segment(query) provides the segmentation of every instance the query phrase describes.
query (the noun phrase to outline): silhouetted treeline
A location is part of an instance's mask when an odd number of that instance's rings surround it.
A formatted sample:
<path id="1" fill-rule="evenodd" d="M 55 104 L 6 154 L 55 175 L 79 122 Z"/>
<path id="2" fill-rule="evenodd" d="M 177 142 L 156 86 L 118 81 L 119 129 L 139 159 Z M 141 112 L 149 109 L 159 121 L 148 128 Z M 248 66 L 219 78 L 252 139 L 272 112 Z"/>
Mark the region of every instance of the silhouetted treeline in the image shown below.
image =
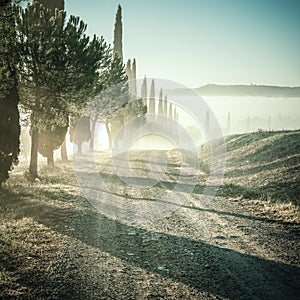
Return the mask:
<path id="1" fill-rule="evenodd" d="M 255 85 L 223 85 L 209 84 L 195 89 L 200 95 L 215 96 L 257 96 L 278 97 L 300 97 L 300 87 L 283 87 L 277 86 Z"/>
<path id="2" fill-rule="evenodd" d="M 86 33 L 87 26 L 79 17 L 71 16 L 67 19 L 63 0 L 50 1 L 34 0 L 25 7 L 12 5 L 12 1 L 1 1 L 0 28 L 0 80 L 0 186 L 8 177 L 8 173 L 18 160 L 20 137 L 20 126 L 18 105 L 28 117 L 31 139 L 30 162 L 28 176 L 31 180 L 38 177 L 38 153 L 46 157 L 50 165 L 54 165 L 53 151 L 61 147 L 62 158 L 67 158 L 65 137 L 71 123 L 71 141 L 77 144 L 80 154 L 82 143 L 91 139 L 91 149 L 94 142 L 93 138 L 95 125 L 98 121 L 110 124 L 110 133 L 116 132 L 117 127 L 113 121 L 117 119 L 122 121 L 120 127 L 127 120 L 146 113 L 142 99 L 135 102 L 130 102 L 130 94 L 128 80 L 122 60 L 122 41 L 118 40 L 119 51 L 113 51 L 103 38 L 99 38 L 95 35 L 91 39 Z M 121 8 L 119 5 L 117 15 L 117 26 L 119 33 L 116 38 L 122 39 Z M 137 71 L 134 60 L 133 69 L 133 75 Z M 95 106 L 90 104 L 94 98 Z"/>

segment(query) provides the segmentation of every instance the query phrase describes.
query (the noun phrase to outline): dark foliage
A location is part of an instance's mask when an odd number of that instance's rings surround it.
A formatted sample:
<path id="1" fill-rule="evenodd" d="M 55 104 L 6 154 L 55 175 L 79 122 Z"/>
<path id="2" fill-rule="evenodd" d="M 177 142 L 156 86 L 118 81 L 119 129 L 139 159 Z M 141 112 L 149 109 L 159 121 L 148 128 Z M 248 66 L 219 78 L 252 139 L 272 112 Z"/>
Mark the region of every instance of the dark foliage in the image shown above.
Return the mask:
<path id="1" fill-rule="evenodd" d="M 88 142 L 91 137 L 90 122 L 90 118 L 85 116 L 84 116 L 76 120 L 72 119 L 71 123 L 70 128 L 69 134 L 70 132 L 70 141 L 76 144 L 80 147 L 83 142 Z"/>
<path id="2" fill-rule="evenodd" d="M 0 185 L 9 178 L 9 172 L 18 161 L 19 148 L 20 144 L 19 138 L 20 136 L 19 115 L 18 106 L 19 101 L 16 65 L 18 61 L 18 57 L 16 45 L 14 19 L 14 13 L 10 1 L 1 1 L 1 9 L 3 14 L 0 15 L 0 79 L 0 150 Z"/>

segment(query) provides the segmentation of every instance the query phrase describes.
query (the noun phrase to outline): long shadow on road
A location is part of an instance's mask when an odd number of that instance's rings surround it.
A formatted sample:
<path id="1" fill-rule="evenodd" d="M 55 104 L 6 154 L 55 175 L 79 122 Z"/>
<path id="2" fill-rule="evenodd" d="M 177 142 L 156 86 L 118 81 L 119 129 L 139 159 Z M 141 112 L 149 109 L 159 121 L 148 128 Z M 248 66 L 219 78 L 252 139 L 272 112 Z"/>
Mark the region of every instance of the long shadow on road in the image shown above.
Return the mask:
<path id="1" fill-rule="evenodd" d="M 76 200 L 82 206 L 83 210 L 61 208 L 43 203 L 39 203 L 36 210 L 44 213 L 36 213 L 29 209 L 24 212 L 25 216 L 30 217 L 53 230 L 77 240 L 129 263 L 133 266 L 138 267 L 151 272 L 158 273 L 167 278 L 183 283 L 200 290 L 231 299 L 298 299 L 300 288 L 299 284 L 300 274 L 299 268 L 245 254 L 232 250 L 211 245 L 200 240 L 196 241 L 186 238 L 139 228 L 112 220 L 96 212 L 92 206 L 80 196 Z M 66 192 L 61 191 L 62 196 L 69 199 L 70 195 Z M 65 227 L 66 219 L 71 226 Z M 165 266 L 161 271 L 158 266 Z M 51 195 L 48 190 L 47 196 Z"/>

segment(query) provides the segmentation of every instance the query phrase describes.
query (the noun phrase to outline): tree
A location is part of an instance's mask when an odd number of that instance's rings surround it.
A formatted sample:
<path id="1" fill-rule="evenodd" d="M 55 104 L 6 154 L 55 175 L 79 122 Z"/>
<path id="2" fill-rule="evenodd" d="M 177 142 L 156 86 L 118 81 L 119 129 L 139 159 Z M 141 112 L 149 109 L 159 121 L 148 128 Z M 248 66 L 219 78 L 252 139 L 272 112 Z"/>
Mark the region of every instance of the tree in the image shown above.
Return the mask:
<path id="1" fill-rule="evenodd" d="M 54 11 L 56 9 L 64 11 L 64 0 L 34 0 L 36 1 L 43 5 L 46 8 L 50 9 Z"/>
<path id="2" fill-rule="evenodd" d="M 168 107 L 167 94 L 164 98 L 163 109 L 163 113 L 166 118 L 168 114 Z"/>
<path id="3" fill-rule="evenodd" d="M 75 119 L 71 120 L 70 132 L 70 136 L 71 142 L 75 143 L 77 145 L 78 149 L 78 154 L 81 155 L 82 153 L 82 143 L 85 142 L 89 141 L 91 136 L 90 123 L 90 117 L 86 116 L 83 116 L 76 120 Z"/>
<path id="4" fill-rule="evenodd" d="M 43 156 L 48 158 L 47 159 L 48 165 L 54 165 L 54 161 L 53 152 L 60 147 L 64 140 L 68 129 L 68 126 L 62 127 L 55 126 L 53 131 L 50 129 L 42 131 L 39 132 L 38 146 L 39 151 Z"/>
<path id="5" fill-rule="evenodd" d="M 159 97 L 158 109 L 158 113 L 159 115 L 163 115 L 163 92 L 161 87 Z"/>
<path id="6" fill-rule="evenodd" d="M 106 92 L 106 96 L 110 101 L 110 113 L 106 114 L 105 119 L 106 127 L 109 139 L 109 147 L 111 148 L 113 142 L 115 141 L 116 145 L 121 140 L 122 136 L 118 135 L 118 140 L 115 140 L 117 134 L 120 129 L 124 124 L 124 116 L 122 108 L 127 104 L 130 98 L 128 80 L 124 67 L 120 58 L 117 56 L 113 58 L 109 72 L 108 80 L 109 86 Z"/>
<path id="7" fill-rule="evenodd" d="M 164 97 L 163 108 L 164 123 L 164 127 L 167 128 L 167 124 L 168 112 L 168 106 L 167 95 Z"/>
<path id="8" fill-rule="evenodd" d="M 132 142 L 138 131 L 140 127 L 146 123 L 146 118 L 145 116 L 147 112 L 147 108 L 142 99 L 136 99 L 134 98 L 128 102 L 124 107 L 121 112 L 124 117 L 124 122 L 125 126 L 126 130 L 124 133 L 126 138 L 131 142 Z M 129 122 L 129 126 L 126 126 L 128 124 Z"/>
<path id="9" fill-rule="evenodd" d="M 154 78 L 151 83 L 150 95 L 149 102 L 149 113 L 151 114 L 155 114 L 155 85 Z"/>
<path id="10" fill-rule="evenodd" d="M 113 52 L 114 58 L 117 54 L 119 56 L 122 62 L 123 62 L 122 40 L 122 9 L 120 5 L 119 4 L 117 11 L 115 20 L 114 37 L 114 43 Z"/>
<path id="11" fill-rule="evenodd" d="M 92 100 L 89 106 L 92 125 L 92 129 L 90 147 L 92 150 L 94 147 L 94 130 L 98 121 L 105 123 L 108 137 L 109 139 L 109 146 L 111 147 L 115 134 L 123 123 L 123 117 L 120 110 L 129 100 L 130 97 L 129 92 L 128 78 L 121 60 L 119 56 L 111 56 L 110 48 L 107 53 L 107 58 L 106 62 L 107 68 L 104 69 L 99 79 L 98 86 L 99 86 L 98 93 Z"/>
<path id="12" fill-rule="evenodd" d="M 46 121 L 55 117 L 51 115 L 52 102 L 57 101 L 52 93 L 50 85 L 51 79 L 57 81 L 57 68 L 59 71 L 58 57 L 60 57 L 56 51 L 60 51 L 63 31 L 61 24 L 63 24 L 65 15 L 61 12 L 52 19 L 51 11 L 47 10 L 36 1 L 32 5 L 28 5 L 25 10 L 20 10 L 20 14 L 18 20 L 18 28 L 20 44 L 22 45 L 21 52 L 23 60 L 20 70 L 21 76 L 22 105 L 31 112 L 31 154 L 29 172 L 33 178 L 37 178 L 37 167 L 38 139 L 39 129 L 45 129 Z M 53 101 L 48 101 L 51 95 Z M 53 91 L 57 91 L 56 87 Z"/>
<path id="13" fill-rule="evenodd" d="M 231 131 L 231 116 L 229 111 L 227 118 L 227 134 L 229 135 Z"/>
<path id="14" fill-rule="evenodd" d="M 81 89 L 84 93 L 79 93 L 81 100 L 77 99 L 72 107 L 70 114 L 73 115 L 73 120 L 78 118 L 77 114 L 79 110 L 83 112 L 83 111 L 88 102 L 92 98 L 94 98 L 105 89 L 107 88 L 108 84 L 107 74 L 109 73 L 109 67 L 111 63 L 111 50 L 108 45 L 102 36 L 99 40 L 95 35 L 86 53 L 90 53 L 90 57 L 88 61 L 83 55 L 81 62 L 84 64 L 80 68 L 84 70 L 86 68 L 85 63 L 90 60 L 88 72 L 90 73 L 90 77 L 85 85 Z M 99 110 L 94 109 L 94 114 L 91 115 L 92 127 L 91 129 L 92 131 L 90 142 L 90 146 L 93 150 L 94 146 L 94 132 L 96 123 L 99 117 Z M 85 51 L 86 46 L 83 45 L 83 49 L 76 51 L 74 58 L 76 58 L 77 54 Z M 63 145 L 65 146 L 65 140 Z"/>
<path id="15" fill-rule="evenodd" d="M 131 94 L 134 99 L 137 97 L 137 93 L 136 76 L 136 62 L 135 57 L 133 60 L 131 74 L 130 78 L 129 78 L 131 86 Z"/>
<path id="16" fill-rule="evenodd" d="M 49 130 L 53 132 L 55 126 L 64 127 L 67 119 L 65 115 L 57 112 L 64 111 L 68 114 L 85 104 L 89 96 L 93 91 L 95 82 L 98 78 L 102 55 L 101 48 L 101 41 L 95 35 L 92 41 L 85 35 L 86 25 L 77 17 L 71 16 L 66 24 L 66 12 L 56 10 L 53 16 L 53 10 L 47 9 L 36 0 L 32 5 L 28 5 L 25 10 L 21 10 L 18 22 L 19 39 L 22 46 L 22 52 L 23 62 L 21 66 L 22 92 L 22 105 L 31 112 L 31 135 L 32 139 L 31 156 L 29 171 L 33 178 L 37 177 L 37 156 L 39 131 Z"/>
<path id="17" fill-rule="evenodd" d="M 173 119 L 173 105 L 171 102 L 169 105 L 169 116 L 168 114 L 169 121 L 172 121 Z"/>
<path id="18" fill-rule="evenodd" d="M 126 74 L 128 78 L 128 79 L 130 83 L 131 77 L 131 61 L 129 58 L 126 65 Z"/>
<path id="19" fill-rule="evenodd" d="M 51 154 L 51 148 L 55 149 L 60 146 L 56 143 L 62 139 L 60 138 L 54 138 L 53 135 L 56 135 L 57 132 L 61 138 L 60 134 L 64 132 L 66 127 L 57 127 L 59 128 L 52 129 L 52 130 L 48 128 L 46 131 L 41 132 L 43 143 L 45 143 L 44 137 L 50 136 L 47 142 L 47 147 L 48 151 L 43 151 L 43 149 L 41 153 L 40 146 L 41 142 L 39 140 L 39 151 L 43 156 L 43 153 L 47 153 L 46 157 L 48 157 L 48 164 L 54 164 L 53 159 L 53 150 Z M 51 10 L 52 15 L 55 15 L 55 9 L 61 10 L 64 11 L 64 0 L 54 0 L 50 1 L 44 0 L 35 0 L 44 6 L 46 8 Z M 61 157 L 63 161 L 67 161 L 68 160 L 66 144 L 66 132 L 65 135 L 61 144 Z M 53 145 L 49 145 L 49 141 L 53 141 Z M 67 119 L 67 123 L 68 125 L 68 121 Z"/>
<path id="20" fill-rule="evenodd" d="M 15 11 L 12 6 L 11 1 L 2 1 L 0 4 L 1 11 L 0 18 L 0 141 L 0 187 L 9 177 L 9 172 L 18 161 L 18 157 L 20 144 L 20 131 L 18 106 L 19 100 L 17 75 L 17 69 L 16 67 L 19 61 L 18 49 L 16 41 L 15 22 Z"/>
<path id="21" fill-rule="evenodd" d="M 144 77 L 141 89 L 141 96 L 143 100 L 145 105 L 147 106 L 147 92 L 148 94 L 147 89 L 147 79 L 145 75 Z"/>
<path id="22" fill-rule="evenodd" d="M 208 109 L 206 112 L 205 125 L 205 129 L 207 134 L 209 134 L 210 128 L 210 115 Z"/>

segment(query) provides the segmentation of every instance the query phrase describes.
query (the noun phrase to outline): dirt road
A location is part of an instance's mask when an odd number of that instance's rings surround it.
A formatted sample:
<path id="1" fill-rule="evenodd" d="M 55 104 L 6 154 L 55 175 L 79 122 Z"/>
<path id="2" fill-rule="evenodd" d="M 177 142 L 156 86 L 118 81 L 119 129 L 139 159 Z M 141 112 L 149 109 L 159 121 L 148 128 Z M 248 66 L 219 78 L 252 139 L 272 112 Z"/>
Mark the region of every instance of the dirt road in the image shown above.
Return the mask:
<path id="1" fill-rule="evenodd" d="M 243 209 L 241 205 L 242 199 L 231 199 L 215 196 L 205 205 L 201 204 L 200 198 L 205 184 L 205 176 L 200 172 L 193 194 L 187 195 L 189 190 L 188 183 L 192 183 L 191 174 L 195 171 L 186 168 L 183 175 L 184 188 L 175 193 L 183 197 L 173 200 L 169 197 L 176 186 L 176 181 L 183 169 L 180 165 L 180 157 L 169 151 L 164 160 L 156 159 L 149 164 L 149 152 L 134 153 L 129 162 L 131 170 L 135 169 L 135 179 L 128 183 L 122 181 L 112 166 L 112 160 L 108 153 L 96 153 L 96 170 L 89 157 L 83 157 L 82 163 L 76 171 L 80 173 L 79 183 L 86 186 L 80 191 L 76 181 L 57 184 L 44 184 L 40 191 L 40 198 L 47 197 L 44 202 L 35 202 L 34 206 L 22 209 L 22 217 L 31 220 L 50 230 L 57 238 L 52 248 L 56 249 L 48 263 L 36 257 L 36 267 L 32 268 L 34 258 L 28 263 L 30 271 L 18 272 L 19 282 L 28 287 L 30 298 L 57 299 L 298 299 L 300 292 L 299 245 L 299 224 L 288 223 L 255 214 Z M 150 203 L 150 210 L 155 217 L 151 222 L 141 222 L 136 214 L 131 215 L 132 209 L 138 207 L 149 208 L 145 203 Z M 97 206 L 91 197 L 101 194 L 104 201 L 100 202 L 102 208 L 112 208 L 112 216 L 101 214 L 91 203 Z M 128 181 L 132 175 L 126 168 L 121 178 Z M 126 203 L 130 202 L 132 206 L 121 205 L 121 200 Z M 118 173 L 124 165 L 120 163 Z M 162 213 L 159 209 L 170 209 Z M 82 190 L 90 201 L 81 194 Z M 50 203 L 50 197 L 57 199 Z M 87 193 L 91 189 L 97 192 Z M 125 213 L 122 219 L 122 208 Z M 151 187 L 145 185 L 153 183 Z"/>
<path id="2" fill-rule="evenodd" d="M 185 198 L 185 202 L 179 206 L 175 203 L 165 216 L 149 223 L 142 224 L 133 216 L 120 221 L 117 211 L 115 221 L 92 212 L 90 207 L 84 208 L 84 212 L 71 217 L 72 221 L 68 233 L 77 240 L 71 248 L 67 246 L 67 257 L 76 257 L 74 263 L 74 277 L 81 278 L 74 288 L 74 292 L 85 293 L 88 298 L 131 299 L 216 299 L 297 299 L 300 293 L 299 245 L 299 233 L 297 225 L 272 220 L 250 214 L 239 208 L 239 203 L 222 197 L 214 197 L 204 207 L 200 204 L 201 188 L 206 183 L 200 182 L 195 188 L 193 194 Z M 135 183 L 140 182 L 136 180 L 130 184 L 122 182 L 113 169 L 110 157 L 103 153 L 95 159 L 101 162 L 100 172 L 108 190 L 102 193 L 110 193 L 109 199 L 113 195 L 140 205 L 151 199 L 151 203 L 158 202 L 158 209 L 165 209 L 159 205 L 167 190 L 171 190 L 180 170 L 180 160 L 176 155 L 168 153 L 160 183 L 147 188 Z M 130 168 L 139 170 L 141 178 L 149 178 L 149 173 L 154 174 L 153 165 L 161 163 L 151 161 L 149 165 L 149 153 L 140 153 L 130 158 Z"/>

